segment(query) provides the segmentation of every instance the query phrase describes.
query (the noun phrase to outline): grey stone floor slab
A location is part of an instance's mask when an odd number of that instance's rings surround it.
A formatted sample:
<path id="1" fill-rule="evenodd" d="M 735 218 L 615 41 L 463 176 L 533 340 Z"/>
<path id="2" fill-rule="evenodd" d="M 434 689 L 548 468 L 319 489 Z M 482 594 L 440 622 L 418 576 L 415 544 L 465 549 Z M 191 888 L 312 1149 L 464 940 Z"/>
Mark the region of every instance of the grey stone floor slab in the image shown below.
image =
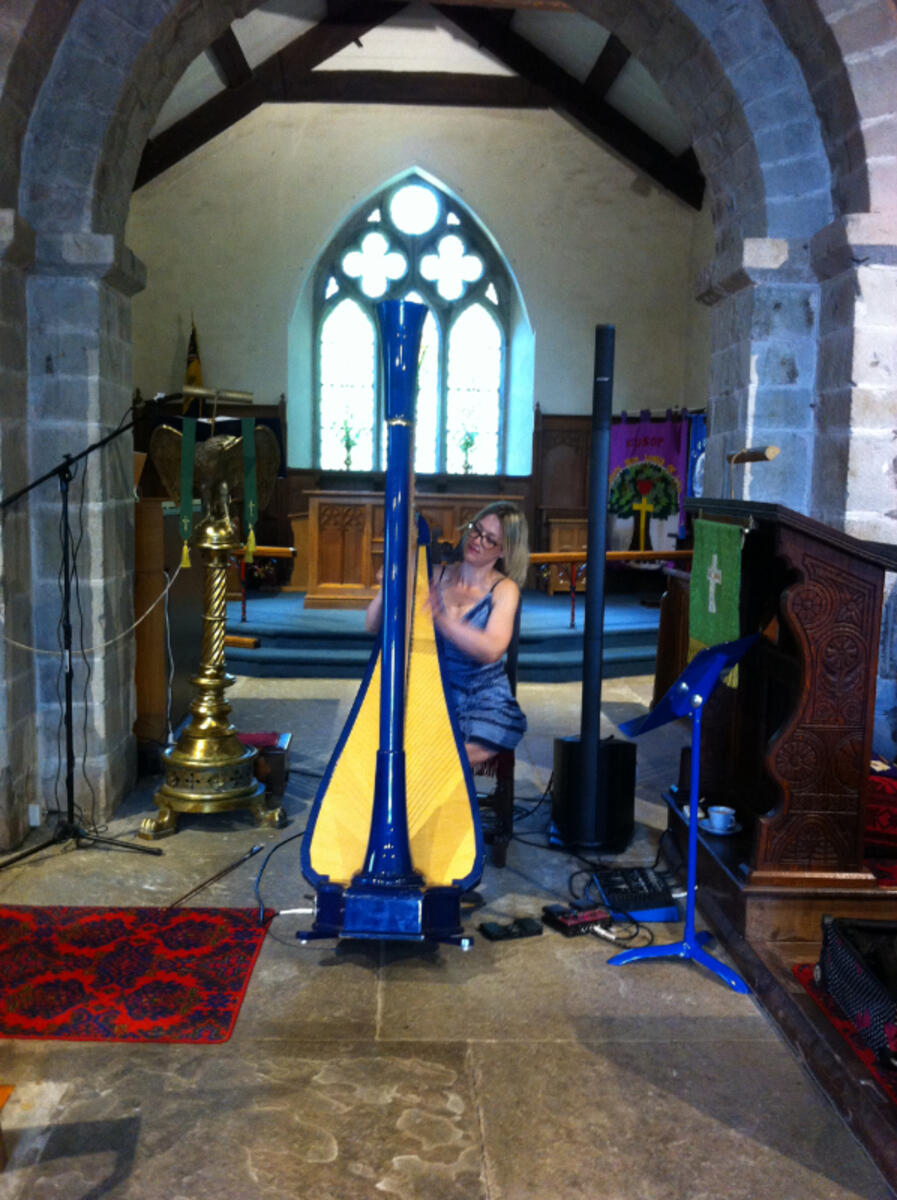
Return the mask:
<path id="1" fill-rule="evenodd" d="M 891 1195 L 869 1163 L 844 1152 L 840 1119 L 815 1093 L 791 1055 L 747 1042 L 709 1037 L 705 1042 L 658 1041 L 653 1047 L 628 1041 L 565 1043 L 525 1048 L 511 1044 L 472 1046 L 481 1097 L 490 1195 L 515 1200 L 562 1200 L 591 1196 L 621 1200 L 836 1200 L 884 1198 Z"/>
<path id="2" fill-rule="evenodd" d="M 157 1200 L 199 1200 L 203 1198 L 361 1200 L 383 1194 L 437 1200 L 466 1200 L 487 1195 L 482 1179 L 483 1146 L 468 1049 L 462 1045 L 400 1044 L 344 1041 L 300 1047 L 288 1044 L 212 1047 L 80 1047 L 37 1053 L 8 1106 L 3 1120 L 12 1159 L 0 1183 L 0 1195 L 9 1200 L 70 1200 L 109 1196 Z"/>
<path id="3" fill-rule="evenodd" d="M 6 904 L 167 905 L 260 844 L 262 851 L 188 901 L 193 906 L 256 906 L 254 883 L 262 863 L 261 900 L 275 912 L 230 1042 L 218 1046 L 101 1044 L 0 1040 L 0 1082 L 15 1086 L 2 1118 L 11 1160 L 0 1178 L 0 1200 L 369 1200 L 384 1195 L 413 1200 L 730 1200 L 878 1200 L 890 1194 L 869 1160 L 749 996 L 736 995 L 707 971 L 677 959 L 610 967 L 611 946 L 594 938 L 568 940 L 555 933 L 501 944 L 477 936 L 474 950 L 351 942 L 299 944 L 295 932 L 310 925 L 308 885 L 301 876 L 298 834 L 357 687 L 353 681 L 240 679 L 230 694 L 238 727 L 294 732 L 287 830 L 256 829 L 248 816 L 186 817 L 158 858 L 107 848 L 54 848 L 0 874 L 0 900 Z M 547 848 L 547 806 L 537 804 L 551 777 L 553 738 L 577 733 L 581 685 L 527 685 L 520 692 L 531 726 L 518 757 L 517 792 L 531 812 L 520 820 L 504 871 L 488 865 L 476 893 L 465 900 L 466 923 L 534 914 L 586 881 L 576 856 Z M 620 861 L 649 864 L 667 819 L 659 791 L 674 780 L 687 729 L 672 725 L 640 742 L 635 837 Z M 651 679 L 608 681 L 602 730 L 646 710 Z M 130 841 L 151 807 L 155 781 L 145 781 L 110 822 L 109 833 Z M 682 926 L 654 926 L 656 940 L 675 940 Z"/>

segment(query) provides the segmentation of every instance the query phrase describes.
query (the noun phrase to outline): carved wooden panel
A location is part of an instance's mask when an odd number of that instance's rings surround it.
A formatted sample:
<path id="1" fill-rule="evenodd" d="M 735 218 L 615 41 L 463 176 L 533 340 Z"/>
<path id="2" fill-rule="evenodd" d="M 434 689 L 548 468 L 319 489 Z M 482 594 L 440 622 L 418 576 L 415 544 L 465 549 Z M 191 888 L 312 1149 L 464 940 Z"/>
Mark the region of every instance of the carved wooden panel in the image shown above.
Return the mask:
<path id="1" fill-rule="evenodd" d="M 549 550 L 549 521 L 553 518 L 586 518 L 588 507 L 588 480 L 591 438 L 591 417 L 581 414 L 545 414 L 536 408 L 533 439 L 533 502 L 535 519 L 533 533 L 533 549 Z"/>
<path id="2" fill-rule="evenodd" d="M 871 751 L 872 720 L 882 588 L 881 570 L 851 561 L 831 548 L 810 545 L 790 530 L 780 536 L 780 554 L 801 576 L 782 596 L 782 617 L 795 640 L 804 665 L 803 682 L 797 708 L 768 751 L 766 766 L 781 791 L 783 804 L 773 816 L 763 818 L 759 824 L 754 873 L 758 878 L 775 872 L 863 871 L 863 835 L 866 787 Z"/>
<path id="3" fill-rule="evenodd" d="M 362 608 L 377 593 L 377 571 L 382 566 L 384 547 L 384 497 L 382 492 L 355 491 L 351 492 L 308 492 L 309 514 L 308 588 L 305 601 L 306 608 Z M 523 498 L 517 495 L 419 494 L 415 498 L 416 509 L 424 516 L 432 530 L 439 530 L 439 539 L 455 544 L 460 539 L 464 526 L 479 510 L 492 501 L 501 499 L 520 504 Z"/>
<path id="4" fill-rule="evenodd" d="M 548 518 L 549 538 L 548 551 L 559 552 L 568 550 L 583 551 L 587 550 L 588 534 L 588 521 L 586 517 L 581 518 Z M 552 596 L 557 589 L 569 592 L 570 580 L 570 569 L 552 564 L 548 568 L 547 592 Z M 587 588 L 584 574 L 578 575 L 575 588 L 576 592 L 583 592 Z"/>

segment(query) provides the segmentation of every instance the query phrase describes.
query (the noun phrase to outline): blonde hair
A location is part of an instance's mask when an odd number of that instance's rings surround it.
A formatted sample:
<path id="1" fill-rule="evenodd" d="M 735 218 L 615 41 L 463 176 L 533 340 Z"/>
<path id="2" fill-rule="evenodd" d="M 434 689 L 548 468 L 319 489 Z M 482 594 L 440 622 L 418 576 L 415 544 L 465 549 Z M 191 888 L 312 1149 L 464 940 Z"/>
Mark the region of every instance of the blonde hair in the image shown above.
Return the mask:
<path id="1" fill-rule="evenodd" d="M 489 515 L 497 516 L 502 528 L 503 553 L 496 563 L 496 568 L 511 579 L 521 588 L 525 580 L 529 564 L 529 546 L 527 521 L 522 511 L 509 501 L 496 501 L 486 506 L 477 513 L 468 524 L 468 529 L 483 518 Z"/>

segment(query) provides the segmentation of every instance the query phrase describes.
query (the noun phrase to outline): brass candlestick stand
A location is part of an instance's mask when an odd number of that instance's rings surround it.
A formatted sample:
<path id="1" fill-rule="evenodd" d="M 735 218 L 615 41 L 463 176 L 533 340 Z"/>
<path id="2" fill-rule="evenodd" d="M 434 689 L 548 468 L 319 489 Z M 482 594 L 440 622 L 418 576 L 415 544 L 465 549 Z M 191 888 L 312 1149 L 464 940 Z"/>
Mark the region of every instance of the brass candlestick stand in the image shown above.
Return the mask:
<path id="1" fill-rule="evenodd" d="M 199 671 L 191 680 L 198 693 L 191 705 L 191 718 L 174 747 L 163 753 L 165 780 L 153 798 L 160 814 L 145 819 L 139 832 L 142 838 L 154 839 L 176 833 L 179 812 L 215 813 L 249 808 L 258 823 L 280 828 L 287 821 L 282 807 L 267 807 L 264 786 L 253 776 L 258 750 L 244 746 L 227 718 L 231 708 L 223 694 L 236 680 L 225 669 L 226 591 L 229 556 L 241 545 L 229 511 L 229 501 L 239 489 L 241 477 L 240 438 L 213 437 L 196 448 L 196 477 L 204 503 L 194 544 L 202 551 L 205 569 L 203 631 Z M 149 451 L 172 498 L 179 500 L 178 465 L 180 458 L 180 435 L 168 427 L 160 427 L 153 435 Z M 269 433 L 275 452 L 272 487 L 280 452 L 273 434 L 263 427 L 255 429 L 261 499 L 265 460 L 271 457 L 264 435 Z"/>

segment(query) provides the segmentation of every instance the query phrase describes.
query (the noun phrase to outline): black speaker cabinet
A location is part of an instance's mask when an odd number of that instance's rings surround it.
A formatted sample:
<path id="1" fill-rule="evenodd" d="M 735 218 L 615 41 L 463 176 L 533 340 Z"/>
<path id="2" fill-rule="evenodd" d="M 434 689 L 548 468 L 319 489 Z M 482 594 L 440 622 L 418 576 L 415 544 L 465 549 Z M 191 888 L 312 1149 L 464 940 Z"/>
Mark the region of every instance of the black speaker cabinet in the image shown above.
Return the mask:
<path id="1" fill-rule="evenodd" d="M 552 796 L 552 820 L 557 838 L 565 845 L 599 848 L 617 853 L 626 848 L 634 834 L 634 799 L 636 764 L 636 743 L 609 738 L 598 742 L 597 799 L 594 823 L 582 813 L 580 804 L 581 744 L 578 735 L 555 739 L 554 746 Z M 582 828 L 587 819 L 590 827 Z"/>

